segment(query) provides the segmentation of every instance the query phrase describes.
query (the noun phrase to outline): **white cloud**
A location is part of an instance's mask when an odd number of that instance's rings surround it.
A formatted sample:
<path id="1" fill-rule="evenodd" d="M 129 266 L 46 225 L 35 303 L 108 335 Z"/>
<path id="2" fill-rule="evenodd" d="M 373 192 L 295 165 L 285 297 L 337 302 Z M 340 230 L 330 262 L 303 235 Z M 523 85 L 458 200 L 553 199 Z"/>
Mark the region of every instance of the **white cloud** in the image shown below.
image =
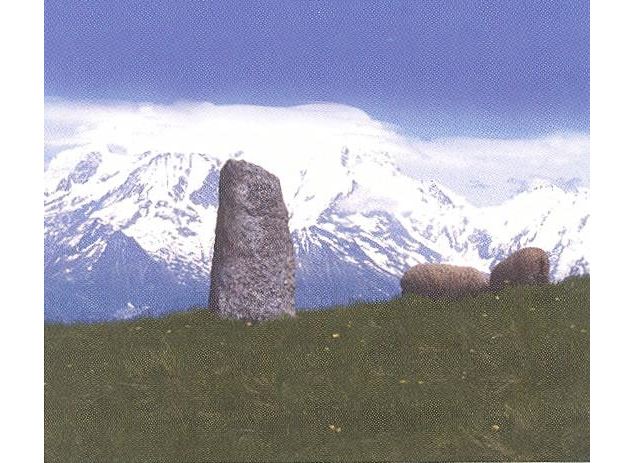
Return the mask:
<path id="1" fill-rule="evenodd" d="M 154 149 L 196 151 L 219 147 L 224 142 L 236 145 L 240 142 L 256 140 L 265 145 L 295 143 L 306 137 L 315 138 L 326 135 L 343 137 L 350 134 L 373 137 L 386 135 L 386 131 L 380 122 L 374 121 L 363 111 L 347 106 L 326 103 L 291 107 L 267 107 L 242 105 L 220 106 L 209 103 L 179 103 L 171 105 L 139 104 L 87 104 L 54 100 L 45 106 L 45 141 L 48 146 L 62 146 L 88 144 L 109 144 L 125 146 L 131 151 Z"/>
<path id="2" fill-rule="evenodd" d="M 504 139 L 450 138 L 427 141 L 401 136 L 387 124 L 376 121 L 361 110 L 347 106 L 328 103 L 290 107 L 222 106 L 202 102 L 165 105 L 138 103 L 89 103 L 48 100 L 45 109 L 45 152 L 48 157 L 69 147 L 95 148 L 116 154 L 135 154 L 150 150 L 157 151 L 201 152 L 222 156 L 239 151 L 258 154 L 264 159 L 269 153 L 284 154 L 291 164 L 308 156 L 314 159 L 329 155 L 339 155 L 344 145 L 359 153 L 368 150 L 390 152 L 405 173 L 420 179 L 436 179 L 477 204 L 491 204 L 501 202 L 535 178 L 544 179 L 568 188 L 589 185 L 589 136 L 584 134 L 564 134 L 535 139 Z"/>
<path id="3" fill-rule="evenodd" d="M 412 156 L 402 158 L 400 163 L 403 170 L 413 176 L 426 179 L 435 179 L 467 197 L 476 204 L 492 204 L 512 195 L 532 181 L 538 179 L 546 180 L 565 188 L 589 185 L 589 137 L 585 134 L 574 133 L 554 135 L 541 138 L 529 139 L 448 138 L 430 141 L 411 140 L 414 148 Z"/>

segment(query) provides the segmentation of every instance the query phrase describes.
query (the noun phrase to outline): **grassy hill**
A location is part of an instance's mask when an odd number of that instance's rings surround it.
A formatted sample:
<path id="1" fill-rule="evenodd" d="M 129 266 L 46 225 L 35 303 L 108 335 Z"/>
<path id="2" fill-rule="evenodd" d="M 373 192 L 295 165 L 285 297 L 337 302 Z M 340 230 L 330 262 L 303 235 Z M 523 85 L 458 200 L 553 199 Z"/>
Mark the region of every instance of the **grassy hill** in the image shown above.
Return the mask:
<path id="1" fill-rule="evenodd" d="M 45 327 L 45 453 L 47 461 L 152 462 L 254 461 L 443 460 L 589 460 L 589 277 L 583 277 L 544 287 L 519 287 L 458 301 L 434 301 L 413 297 L 331 310 L 300 313 L 297 317 L 249 326 L 244 322 L 220 320 L 204 309 L 161 318 L 104 324 Z"/>

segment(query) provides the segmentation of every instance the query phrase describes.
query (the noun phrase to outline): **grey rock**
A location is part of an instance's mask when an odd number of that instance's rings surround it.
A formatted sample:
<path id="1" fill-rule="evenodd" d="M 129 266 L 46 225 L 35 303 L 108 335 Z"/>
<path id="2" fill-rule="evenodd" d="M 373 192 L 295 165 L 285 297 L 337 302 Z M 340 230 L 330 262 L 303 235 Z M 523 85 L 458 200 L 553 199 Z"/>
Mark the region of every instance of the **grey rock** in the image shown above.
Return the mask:
<path id="1" fill-rule="evenodd" d="M 222 317 L 260 321 L 295 314 L 295 266 L 294 249 L 288 225 L 288 212 L 283 200 L 279 179 L 262 168 L 241 160 L 228 160 L 220 171 L 219 190 L 219 203 L 211 275 L 210 308 Z"/>
<path id="2" fill-rule="evenodd" d="M 490 285 L 492 289 L 497 290 L 501 289 L 506 285 L 529 284 L 545 284 L 549 283 L 549 273 L 550 269 L 549 258 L 546 252 L 540 248 L 532 247 L 520 249 L 495 266 L 492 270 L 490 278 Z"/>

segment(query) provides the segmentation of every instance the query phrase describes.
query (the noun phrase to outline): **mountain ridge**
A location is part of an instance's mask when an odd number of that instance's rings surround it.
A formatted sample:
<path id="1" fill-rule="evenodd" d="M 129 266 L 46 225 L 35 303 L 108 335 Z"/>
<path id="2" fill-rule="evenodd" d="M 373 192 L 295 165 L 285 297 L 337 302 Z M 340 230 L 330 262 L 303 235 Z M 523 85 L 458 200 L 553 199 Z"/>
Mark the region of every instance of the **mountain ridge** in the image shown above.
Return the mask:
<path id="1" fill-rule="evenodd" d="M 81 319 L 111 319 L 128 306 L 147 307 L 147 313 L 158 313 L 205 304 L 209 281 L 220 166 L 229 158 L 244 159 L 263 166 L 280 178 L 290 217 L 290 227 L 297 252 L 298 307 L 315 308 L 363 300 L 387 299 L 399 293 L 399 277 L 408 267 L 423 262 L 444 262 L 473 266 L 484 272 L 517 248 L 529 245 L 542 247 L 552 255 L 552 278 L 556 281 L 572 274 L 588 273 L 589 265 L 583 248 L 588 219 L 588 188 L 569 191 L 542 182 L 497 206 L 479 207 L 435 181 L 419 181 L 402 172 L 391 154 L 375 144 L 372 136 L 365 145 L 344 145 L 326 152 L 322 157 L 298 155 L 290 162 L 286 154 L 267 156 L 240 150 L 224 154 L 143 151 L 137 154 L 93 146 L 76 147 L 52 159 L 45 174 L 45 294 L 45 319 L 73 321 L 77 310 L 60 295 L 73 291 L 80 295 L 92 292 L 77 283 L 87 280 L 94 266 L 118 232 L 128 238 L 131 249 L 137 245 L 147 256 L 137 253 L 140 267 L 150 267 L 147 257 L 158 265 L 153 275 L 182 296 L 169 307 L 150 294 L 151 281 L 140 281 L 137 288 L 110 288 L 119 295 L 114 301 L 104 288 L 97 292 L 106 298 L 92 314 L 82 315 Z M 105 280 L 118 277 L 115 269 L 102 275 Z M 63 310 L 50 306 L 52 300 L 64 306 Z"/>

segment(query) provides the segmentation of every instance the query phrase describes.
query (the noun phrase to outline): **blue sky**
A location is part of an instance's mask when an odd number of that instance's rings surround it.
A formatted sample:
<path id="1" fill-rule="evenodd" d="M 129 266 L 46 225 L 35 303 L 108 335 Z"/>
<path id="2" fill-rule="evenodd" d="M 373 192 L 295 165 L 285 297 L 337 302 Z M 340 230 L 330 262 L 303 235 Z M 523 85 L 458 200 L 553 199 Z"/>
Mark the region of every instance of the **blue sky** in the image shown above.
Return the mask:
<path id="1" fill-rule="evenodd" d="M 95 101 L 144 101 L 163 103 L 185 100 L 232 104 L 292 105 L 318 101 L 331 101 L 359 107 L 378 119 L 398 125 L 404 132 L 427 138 L 442 136 L 533 137 L 553 133 L 589 131 L 589 7 L 587 1 L 336 1 L 271 0 L 267 1 L 109 1 L 45 0 L 45 96 L 74 100 Z"/>

